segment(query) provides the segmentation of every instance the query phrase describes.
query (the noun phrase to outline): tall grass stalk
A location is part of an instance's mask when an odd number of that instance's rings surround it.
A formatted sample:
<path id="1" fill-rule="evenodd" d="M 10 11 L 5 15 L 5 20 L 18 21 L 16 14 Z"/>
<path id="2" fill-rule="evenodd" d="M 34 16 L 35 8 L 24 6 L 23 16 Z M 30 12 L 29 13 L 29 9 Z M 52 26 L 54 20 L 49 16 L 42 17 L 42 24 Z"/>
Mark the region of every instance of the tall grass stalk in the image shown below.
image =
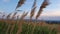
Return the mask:
<path id="1" fill-rule="evenodd" d="M 47 8 L 45 7 L 49 5 L 48 0 L 44 0 L 44 1 L 41 6 L 36 16 L 36 19 L 39 19 L 37 18 L 41 15 L 41 11 L 42 12 L 44 8 Z"/>
<path id="2" fill-rule="evenodd" d="M 16 21 L 14 23 L 14 18 L 17 13 L 18 12 L 15 12 L 12 17 L 12 28 L 11 26 L 10 34 L 12 34 L 12 32 L 14 28 Z"/>
<path id="3" fill-rule="evenodd" d="M 26 13 L 24 12 L 19 21 L 18 25 L 18 29 L 16 34 L 17 34 L 21 33 L 22 29 L 22 25 L 24 17 L 27 16 L 28 12 Z"/>
<path id="4" fill-rule="evenodd" d="M 32 21 L 32 16 L 33 18 L 36 7 L 36 0 L 34 0 L 34 2 L 31 10 L 30 17 L 30 21 Z"/>

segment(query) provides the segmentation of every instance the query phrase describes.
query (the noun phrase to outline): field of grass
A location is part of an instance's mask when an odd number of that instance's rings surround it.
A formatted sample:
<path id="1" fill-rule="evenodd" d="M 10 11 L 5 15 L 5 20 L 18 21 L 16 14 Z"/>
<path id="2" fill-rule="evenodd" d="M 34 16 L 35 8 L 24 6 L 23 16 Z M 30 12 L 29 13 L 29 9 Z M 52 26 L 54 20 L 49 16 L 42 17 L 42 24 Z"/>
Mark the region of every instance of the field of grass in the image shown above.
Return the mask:
<path id="1" fill-rule="evenodd" d="M 23 21 L 22 26 L 18 25 L 18 21 L 14 21 L 16 22 L 14 24 L 3 22 L 5 21 L 1 22 L 3 21 L 0 21 L 0 34 L 54 34 L 58 34 L 58 31 L 56 27 L 58 26 L 56 25 L 54 25 L 42 23 L 31 23 L 33 22 L 29 23 L 24 22 Z M 18 32 L 19 32 L 20 33 L 18 33 Z"/>

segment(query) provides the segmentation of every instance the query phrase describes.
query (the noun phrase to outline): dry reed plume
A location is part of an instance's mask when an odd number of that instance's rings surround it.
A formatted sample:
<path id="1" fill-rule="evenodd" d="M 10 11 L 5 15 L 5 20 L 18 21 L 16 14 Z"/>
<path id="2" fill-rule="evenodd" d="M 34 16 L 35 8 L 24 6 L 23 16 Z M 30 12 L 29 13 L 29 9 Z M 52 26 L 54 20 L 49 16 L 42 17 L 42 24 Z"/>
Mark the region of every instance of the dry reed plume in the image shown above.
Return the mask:
<path id="1" fill-rule="evenodd" d="M 41 6 L 36 16 L 36 18 L 37 20 L 44 8 L 47 8 L 45 7 L 49 5 L 48 0 L 44 0 L 44 1 Z"/>
<path id="2" fill-rule="evenodd" d="M 34 17 L 34 13 L 36 8 L 36 0 L 34 0 L 34 1 L 31 11 L 30 16 L 30 20 L 31 22 L 33 15 Z"/>
<path id="3" fill-rule="evenodd" d="M 9 19 L 12 13 L 11 13 L 7 15 L 7 19 Z"/>
<path id="4" fill-rule="evenodd" d="M 18 4 L 16 8 L 16 9 L 20 7 L 21 7 L 22 3 L 23 5 L 26 0 L 19 0 Z"/>
<path id="5" fill-rule="evenodd" d="M 4 20 L 5 14 L 3 14 L 2 18 L 2 22 Z"/>
<path id="6" fill-rule="evenodd" d="M 12 17 L 13 20 L 14 18 L 17 13 L 18 12 L 15 12 Z"/>

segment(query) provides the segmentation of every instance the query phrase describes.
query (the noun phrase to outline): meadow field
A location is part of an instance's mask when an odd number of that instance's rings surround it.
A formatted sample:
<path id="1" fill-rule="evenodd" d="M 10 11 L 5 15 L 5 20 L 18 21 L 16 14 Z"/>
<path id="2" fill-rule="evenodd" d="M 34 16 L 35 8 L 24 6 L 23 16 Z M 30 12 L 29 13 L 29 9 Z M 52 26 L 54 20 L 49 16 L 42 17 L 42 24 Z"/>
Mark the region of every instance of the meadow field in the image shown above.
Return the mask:
<path id="1" fill-rule="evenodd" d="M 19 23 L 19 20 L 0 20 L 0 34 L 60 34 L 60 25 L 58 24 L 48 24 L 44 22 L 28 22 L 28 23 L 24 21 L 21 23 L 21 20 Z"/>

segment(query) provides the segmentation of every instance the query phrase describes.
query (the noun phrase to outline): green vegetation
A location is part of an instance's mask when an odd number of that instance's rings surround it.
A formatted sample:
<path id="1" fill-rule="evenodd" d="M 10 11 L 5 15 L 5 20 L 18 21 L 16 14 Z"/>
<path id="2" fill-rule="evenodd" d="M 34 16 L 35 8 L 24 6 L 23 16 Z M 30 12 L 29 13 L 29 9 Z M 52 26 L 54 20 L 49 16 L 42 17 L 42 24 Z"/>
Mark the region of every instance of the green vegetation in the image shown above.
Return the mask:
<path id="1" fill-rule="evenodd" d="M 21 30 L 20 34 L 57 34 L 57 30 L 54 28 L 52 29 L 47 26 L 40 26 L 37 24 L 28 23 L 27 25 L 27 23 L 23 23 L 22 26 L 22 32 Z M 7 29 L 9 26 L 10 25 L 5 23 L 6 22 L 2 23 L 1 21 L 0 26 L 0 34 L 6 34 L 6 32 L 9 34 L 11 34 L 9 33 L 16 34 L 18 30 L 18 24 L 15 23 L 15 26 L 14 24 L 10 24 L 11 25 L 8 31 L 8 33 L 7 30 Z M 12 32 L 11 31 L 12 25 L 14 25 L 14 30 L 13 28 Z"/>

